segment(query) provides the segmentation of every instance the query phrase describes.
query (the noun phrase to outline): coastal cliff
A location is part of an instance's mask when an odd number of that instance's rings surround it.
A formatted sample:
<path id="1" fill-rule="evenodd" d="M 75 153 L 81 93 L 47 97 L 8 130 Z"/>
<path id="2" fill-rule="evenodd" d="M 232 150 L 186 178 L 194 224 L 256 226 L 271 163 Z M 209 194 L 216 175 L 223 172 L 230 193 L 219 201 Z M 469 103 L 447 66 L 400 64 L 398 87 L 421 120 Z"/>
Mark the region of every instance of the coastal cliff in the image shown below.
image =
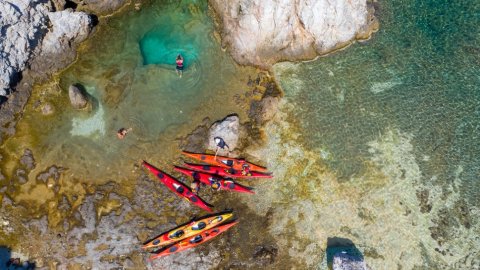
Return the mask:
<path id="1" fill-rule="evenodd" d="M 375 18 L 373 4 L 366 0 L 339 0 L 335 1 L 321 0 L 301 0 L 297 1 L 283 0 L 211 0 L 211 4 L 218 16 L 218 22 L 221 33 L 223 46 L 228 47 L 235 60 L 241 64 L 259 66 L 267 69 L 276 62 L 284 60 L 307 60 L 346 46 L 356 39 L 368 39 L 372 33 L 378 29 L 378 22 Z"/>
<path id="2" fill-rule="evenodd" d="M 1 27 L 0 44 L 3 49 L 0 55 L 0 95 L 5 96 L 10 93 L 17 83 L 22 77 L 21 72 L 33 65 L 38 73 L 42 75 L 56 70 L 69 64 L 75 58 L 75 45 L 84 40 L 90 32 L 95 21 L 95 17 L 83 12 L 75 12 L 70 9 L 55 12 L 55 6 L 51 3 L 43 1 L 28 1 L 12 0 L 0 3 L 0 23 Z"/>

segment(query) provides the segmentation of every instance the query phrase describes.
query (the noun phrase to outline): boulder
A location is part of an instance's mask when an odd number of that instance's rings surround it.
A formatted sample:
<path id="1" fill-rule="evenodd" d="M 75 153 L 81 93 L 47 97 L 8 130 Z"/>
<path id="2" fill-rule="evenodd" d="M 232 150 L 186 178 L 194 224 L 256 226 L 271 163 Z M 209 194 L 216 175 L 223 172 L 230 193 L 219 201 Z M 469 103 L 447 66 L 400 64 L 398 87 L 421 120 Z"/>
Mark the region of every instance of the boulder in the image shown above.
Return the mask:
<path id="1" fill-rule="evenodd" d="M 70 102 L 75 109 L 82 109 L 88 106 L 88 94 L 85 90 L 81 84 L 72 84 L 68 89 L 68 95 L 70 98 Z"/>
<path id="2" fill-rule="evenodd" d="M 357 256 L 350 254 L 345 251 L 342 251 L 337 253 L 333 255 L 333 260 L 332 269 L 335 270 L 368 270 L 368 269 L 365 262 L 363 258 L 363 256 Z"/>
<path id="3" fill-rule="evenodd" d="M 220 20 L 222 40 L 223 46 L 230 48 L 230 52 L 237 62 L 243 64 L 251 64 L 265 68 L 269 68 L 275 62 L 283 60 L 297 60 L 312 59 L 319 54 L 323 54 L 347 45 L 357 38 L 362 39 L 368 38 L 379 26 L 373 15 L 374 9 L 370 8 L 370 1 L 366 0 L 301 0 L 297 1 L 285 0 L 209 0 Z"/>
<path id="4" fill-rule="evenodd" d="M 75 109 L 82 109 L 86 108 L 89 102 L 89 98 L 88 94 L 81 85 L 77 84 L 73 85 L 70 85 L 69 90 L 69 96 L 71 104 Z"/>
<path id="5" fill-rule="evenodd" d="M 224 149 L 219 149 L 218 154 L 221 155 L 227 155 L 228 153 L 236 148 L 239 139 L 240 129 L 240 123 L 238 115 L 230 115 L 220 121 L 213 123 L 209 130 L 208 141 L 205 147 L 210 150 L 215 151 L 217 148 L 216 144 L 214 140 L 215 137 L 219 137 L 223 139 L 229 147 Z"/>

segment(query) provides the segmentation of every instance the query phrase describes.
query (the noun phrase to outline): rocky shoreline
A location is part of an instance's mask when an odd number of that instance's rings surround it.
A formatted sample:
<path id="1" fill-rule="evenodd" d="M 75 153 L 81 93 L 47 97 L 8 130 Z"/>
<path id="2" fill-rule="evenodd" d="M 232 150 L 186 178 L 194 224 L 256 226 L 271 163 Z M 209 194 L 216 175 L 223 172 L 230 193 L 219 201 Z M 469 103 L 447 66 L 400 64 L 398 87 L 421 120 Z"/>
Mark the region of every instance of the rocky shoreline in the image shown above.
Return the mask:
<path id="1" fill-rule="evenodd" d="M 11 221 L 9 228 L 25 228 L 34 246 L 42 247 L 30 252 L 27 246 L 21 247 L 38 263 L 38 267 L 80 267 L 86 258 L 98 260 L 98 264 L 105 267 L 136 267 L 144 263 L 142 257 L 131 243 L 146 240 L 148 235 L 165 228 L 152 213 L 161 212 L 153 199 L 131 199 L 122 194 L 115 193 L 115 183 L 97 187 L 82 187 L 83 193 L 74 199 L 66 198 L 52 209 L 58 209 L 56 216 L 60 222 L 63 218 L 73 216 L 70 224 L 54 224 L 65 229 L 65 233 L 56 233 L 48 227 L 54 222 L 44 217 L 38 220 L 21 220 L 11 215 L 19 212 L 28 214 L 29 210 L 12 202 L 7 196 L 2 196 L 2 212 L 4 217 Z M 2 63 L 16 63 L 8 66 L 0 66 L 1 84 L 0 94 L 6 97 L 0 107 L 0 144 L 6 136 L 14 136 L 17 115 L 21 114 L 36 81 L 46 79 L 75 60 L 77 45 L 90 36 L 98 22 L 98 16 L 78 10 L 107 15 L 128 3 L 124 0 L 104 1 L 100 5 L 98 1 L 31 1 L 26 4 L 20 0 L 11 0 L 0 6 L 3 47 L 8 48 L 2 57 L 10 57 Z M 371 10 L 365 1 L 356 1 L 363 8 L 357 13 L 366 16 L 351 29 L 351 35 L 327 46 L 312 45 L 313 35 L 300 41 L 287 42 L 299 33 L 295 31 L 287 33 L 273 31 L 281 38 L 268 47 L 254 48 L 253 58 L 247 57 L 252 51 L 237 45 L 234 41 L 254 36 L 259 38 L 253 43 L 261 45 L 258 41 L 272 38 L 264 35 L 263 26 L 252 29 L 260 32 L 249 32 L 247 36 L 242 36 L 242 32 L 227 32 L 231 21 L 240 18 L 232 18 L 230 13 L 226 12 L 227 5 L 241 6 L 246 15 L 260 8 L 257 4 L 246 5 L 248 1 L 225 2 L 211 1 L 212 6 L 217 12 L 221 27 L 222 42 L 229 47 L 232 55 L 238 63 L 268 68 L 277 61 L 288 60 L 308 59 L 346 45 L 356 38 L 362 39 L 367 38 L 375 28 Z M 263 75 L 248 82 L 249 94 L 261 96 L 249 104 L 249 119 L 239 126 L 239 120 L 234 117 L 230 119 L 238 136 L 237 147 L 233 154 L 243 153 L 247 146 L 257 145 L 265 139 L 260 127 L 274 117 L 282 94 L 272 78 Z M 180 146 L 187 150 L 202 151 L 207 148 L 205 139 L 213 122 L 206 120 L 186 138 L 180 138 Z M 278 251 L 273 241 L 270 246 L 257 243 L 253 260 L 241 265 L 232 265 L 236 262 L 222 262 L 234 267 L 255 267 L 259 257 L 267 264 L 272 264 Z M 158 188 L 142 174 L 137 181 L 143 184 L 134 188 L 135 198 L 148 198 L 151 191 Z M 49 169 L 50 174 L 37 179 L 55 186 L 58 190 L 61 185 Z M 32 153 L 25 153 L 25 172 L 29 171 L 35 162 Z M 221 265 L 221 254 L 214 250 L 207 257 Z M 199 258 L 189 258 L 206 269 L 212 266 Z M 112 227 L 122 236 L 118 239 L 107 238 Z M 151 209 L 137 217 L 132 214 L 136 209 Z M 299 31 L 307 32 L 307 24 L 298 22 Z M 244 212 L 250 211 L 245 203 L 237 202 Z M 28 44 L 23 51 L 17 51 L 17 44 Z M 268 4 L 282 6 L 282 1 L 270 1 Z M 107 249 L 110 245 L 118 247 L 113 254 Z M 71 248 L 66 248 L 72 240 L 79 244 Z M 52 246 L 65 248 L 67 250 L 53 250 Z M 262 222 L 264 217 L 256 217 L 255 222 Z M 160 265 L 168 265 L 172 260 L 166 260 Z M 269 11 L 265 10 L 260 13 L 266 15 Z M 9 59 L 15 56 L 15 62 Z M 79 253 L 72 252 L 87 249 Z M 247 20 L 243 16 L 240 21 Z"/>
<path id="2" fill-rule="evenodd" d="M 238 1 L 214 1 L 210 3 L 215 11 L 217 24 L 224 46 L 229 47 L 231 54 L 238 63 L 257 66 L 268 69 L 276 62 L 286 60 L 290 61 L 312 59 L 318 55 L 327 53 L 347 45 L 357 39 L 368 39 L 378 28 L 378 22 L 374 15 L 373 2 L 362 0 L 351 2 L 342 1 L 313 3 L 309 0 L 294 4 L 288 1 L 272 0 L 265 2 Z M 119 0 L 102 2 L 94 1 L 68 1 L 64 0 L 32 1 L 10 0 L 0 5 L 2 32 L 0 45 L 6 49 L 1 56 L 3 60 L 0 69 L 0 143 L 5 135 L 9 136 L 14 134 L 15 116 L 21 112 L 30 95 L 34 82 L 44 79 L 73 62 L 76 56 L 76 46 L 90 36 L 99 19 L 94 13 L 104 15 L 114 12 L 126 4 L 131 4 L 126 0 Z M 134 4 L 136 8 L 142 3 L 138 2 Z M 91 13 L 75 10 L 85 10 Z"/>

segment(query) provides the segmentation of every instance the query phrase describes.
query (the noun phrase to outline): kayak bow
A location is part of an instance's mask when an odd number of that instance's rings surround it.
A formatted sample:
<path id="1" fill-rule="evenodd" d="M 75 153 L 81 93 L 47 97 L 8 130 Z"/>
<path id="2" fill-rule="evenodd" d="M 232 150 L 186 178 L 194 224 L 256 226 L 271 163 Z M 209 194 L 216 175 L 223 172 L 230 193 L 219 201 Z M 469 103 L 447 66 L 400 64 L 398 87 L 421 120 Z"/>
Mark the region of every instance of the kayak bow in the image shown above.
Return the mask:
<path id="1" fill-rule="evenodd" d="M 268 173 L 267 169 L 265 168 L 246 161 L 243 159 L 230 158 L 221 156 L 217 156 L 208 154 L 195 153 L 185 152 L 184 150 L 183 154 L 191 158 L 195 159 L 199 161 L 218 166 L 226 168 L 232 168 L 236 170 L 241 170 L 246 166 L 250 171 L 254 171 L 264 173 Z"/>
<path id="2" fill-rule="evenodd" d="M 143 160 L 142 165 L 148 169 L 168 188 L 180 197 L 184 198 L 195 205 L 209 212 L 213 212 L 210 208 L 207 203 L 206 203 L 199 197 L 192 192 L 190 188 L 189 188 L 181 182 L 162 171 L 156 168 L 152 165 Z"/>

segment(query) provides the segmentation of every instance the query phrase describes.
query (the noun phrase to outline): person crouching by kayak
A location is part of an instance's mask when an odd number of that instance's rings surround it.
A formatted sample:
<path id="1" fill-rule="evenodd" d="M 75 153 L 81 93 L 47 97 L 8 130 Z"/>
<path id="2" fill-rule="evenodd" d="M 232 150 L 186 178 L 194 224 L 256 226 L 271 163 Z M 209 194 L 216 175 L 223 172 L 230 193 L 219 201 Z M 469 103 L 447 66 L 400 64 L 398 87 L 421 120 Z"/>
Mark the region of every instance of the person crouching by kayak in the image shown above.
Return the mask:
<path id="1" fill-rule="evenodd" d="M 117 135 L 118 139 L 124 139 L 124 138 L 127 134 L 129 132 L 133 129 L 132 128 L 124 129 L 126 128 L 121 128 L 117 131 Z"/>
<path id="2" fill-rule="evenodd" d="M 191 184 L 190 186 L 193 193 L 197 194 L 200 188 L 200 181 L 198 180 L 194 180 Z"/>
<path id="3" fill-rule="evenodd" d="M 184 61 L 183 57 L 179 54 L 176 59 L 176 71 L 180 78 L 182 77 L 184 65 L 183 66 L 184 62 Z"/>

